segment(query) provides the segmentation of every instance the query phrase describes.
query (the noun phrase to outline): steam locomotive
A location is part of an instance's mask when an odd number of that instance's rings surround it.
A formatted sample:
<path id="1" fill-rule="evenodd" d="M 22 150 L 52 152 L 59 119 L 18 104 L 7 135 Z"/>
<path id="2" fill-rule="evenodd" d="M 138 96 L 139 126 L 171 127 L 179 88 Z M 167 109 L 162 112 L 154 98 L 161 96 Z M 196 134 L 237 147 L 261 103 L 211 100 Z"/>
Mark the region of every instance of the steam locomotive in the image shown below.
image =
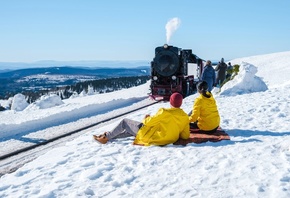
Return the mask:
<path id="1" fill-rule="evenodd" d="M 165 44 L 164 46 L 156 47 L 155 50 L 155 56 L 151 64 L 151 78 L 150 91 L 151 89 L 150 97 L 156 100 L 169 100 L 172 93 L 177 92 L 181 93 L 185 97 L 192 94 L 196 92 L 196 84 L 200 79 L 200 78 L 204 64 L 204 60 L 203 60 L 191 52 L 193 51 L 188 49 L 183 49 Z"/>

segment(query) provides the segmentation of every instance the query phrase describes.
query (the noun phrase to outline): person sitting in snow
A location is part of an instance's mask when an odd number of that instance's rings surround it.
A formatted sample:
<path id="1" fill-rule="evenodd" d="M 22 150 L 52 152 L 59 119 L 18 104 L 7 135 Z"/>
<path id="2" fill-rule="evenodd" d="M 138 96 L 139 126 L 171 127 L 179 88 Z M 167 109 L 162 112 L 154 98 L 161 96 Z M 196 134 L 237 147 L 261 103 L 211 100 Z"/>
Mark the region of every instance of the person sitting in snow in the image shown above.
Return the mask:
<path id="1" fill-rule="evenodd" d="M 197 84 L 197 89 L 200 95 L 195 99 L 193 107 L 193 110 L 189 113 L 190 117 L 189 116 L 190 126 L 193 128 L 199 128 L 201 132 L 208 133 L 215 133 L 220 124 L 220 118 L 216 102 L 213 96 L 208 90 L 208 85 L 206 81 L 202 81 Z"/>
<path id="2" fill-rule="evenodd" d="M 145 146 L 156 145 L 162 146 L 176 142 L 180 138 L 184 139 L 188 139 L 190 134 L 188 116 L 180 107 L 182 105 L 183 97 L 180 93 L 173 93 L 170 98 L 170 108 L 160 108 L 156 114 L 152 116 L 146 115 L 142 122 L 140 122 L 124 118 L 112 131 L 106 132 L 101 135 L 93 135 L 94 139 L 103 144 L 105 144 L 110 140 L 115 138 L 132 136 L 136 136 L 133 144 Z"/>

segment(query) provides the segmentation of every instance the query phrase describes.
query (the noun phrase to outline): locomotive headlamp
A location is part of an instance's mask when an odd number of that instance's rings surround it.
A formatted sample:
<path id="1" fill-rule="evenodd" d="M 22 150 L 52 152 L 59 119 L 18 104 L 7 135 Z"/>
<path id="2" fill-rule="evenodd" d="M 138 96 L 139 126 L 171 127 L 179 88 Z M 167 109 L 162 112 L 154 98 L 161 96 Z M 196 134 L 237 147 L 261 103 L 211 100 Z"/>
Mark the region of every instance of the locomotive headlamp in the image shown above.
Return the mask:
<path id="1" fill-rule="evenodd" d="M 157 81 L 156 80 L 159 78 L 157 76 L 153 76 L 153 80 Z"/>
<path id="2" fill-rule="evenodd" d="M 172 80 L 176 80 L 176 76 L 172 76 Z"/>
<path id="3" fill-rule="evenodd" d="M 166 49 L 168 48 L 168 44 L 164 44 L 163 48 L 164 46 L 164 49 Z"/>

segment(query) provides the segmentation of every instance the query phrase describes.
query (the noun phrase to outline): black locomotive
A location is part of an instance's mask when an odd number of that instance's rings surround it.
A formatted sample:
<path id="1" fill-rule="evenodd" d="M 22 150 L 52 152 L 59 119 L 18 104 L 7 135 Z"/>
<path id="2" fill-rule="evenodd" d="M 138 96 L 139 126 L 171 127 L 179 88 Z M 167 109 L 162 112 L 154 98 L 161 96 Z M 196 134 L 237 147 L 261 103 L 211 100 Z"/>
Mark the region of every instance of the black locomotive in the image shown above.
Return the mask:
<path id="1" fill-rule="evenodd" d="M 192 50 L 183 50 L 177 47 L 166 45 L 155 48 L 155 56 L 151 64 L 151 82 L 150 87 L 151 91 L 150 95 L 153 99 L 158 100 L 168 100 L 173 92 L 177 92 L 181 93 L 185 97 L 192 94 L 196 92 L 196 84 L 200 79 L 201 73 L 203 68 L 204 62 L 203 60 L 194 54 L 192 54 Z"/>

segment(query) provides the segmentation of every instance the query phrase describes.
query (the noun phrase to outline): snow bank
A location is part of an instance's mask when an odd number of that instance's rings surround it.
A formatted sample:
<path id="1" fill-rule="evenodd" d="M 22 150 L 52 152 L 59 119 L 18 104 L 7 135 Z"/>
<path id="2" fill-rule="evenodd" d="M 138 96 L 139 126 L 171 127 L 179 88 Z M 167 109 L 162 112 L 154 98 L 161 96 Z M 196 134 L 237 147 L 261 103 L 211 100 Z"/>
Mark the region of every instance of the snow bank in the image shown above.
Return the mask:
<path id="1" fill-rule="evenodd" d="M 266 91 L 268 88 L 264 81 L 259 77 L 258 78 L 255 74 L 258 72 L 257 67 L 249 63 L 243 62 L 240 66 L 238 75 L 234 77 L 234 79 L 230 81 L 223 85 L 219 94 L 222 95 L 226 95 L 231 96 L 244 94 L 263 91 Z"/>
<path id="2" fill-rule="evenodd" d="M 64 103 L 59 96 L 55 94 L 50 94 L 52 95 L 45 95 L 40 97 L 40 99 L 33 103 L 28 106 L 25 110 L 30 109 L 45 109 L 50 108 L 56 106 L 60 106 L 58 105 L 64 104 Z"/>

